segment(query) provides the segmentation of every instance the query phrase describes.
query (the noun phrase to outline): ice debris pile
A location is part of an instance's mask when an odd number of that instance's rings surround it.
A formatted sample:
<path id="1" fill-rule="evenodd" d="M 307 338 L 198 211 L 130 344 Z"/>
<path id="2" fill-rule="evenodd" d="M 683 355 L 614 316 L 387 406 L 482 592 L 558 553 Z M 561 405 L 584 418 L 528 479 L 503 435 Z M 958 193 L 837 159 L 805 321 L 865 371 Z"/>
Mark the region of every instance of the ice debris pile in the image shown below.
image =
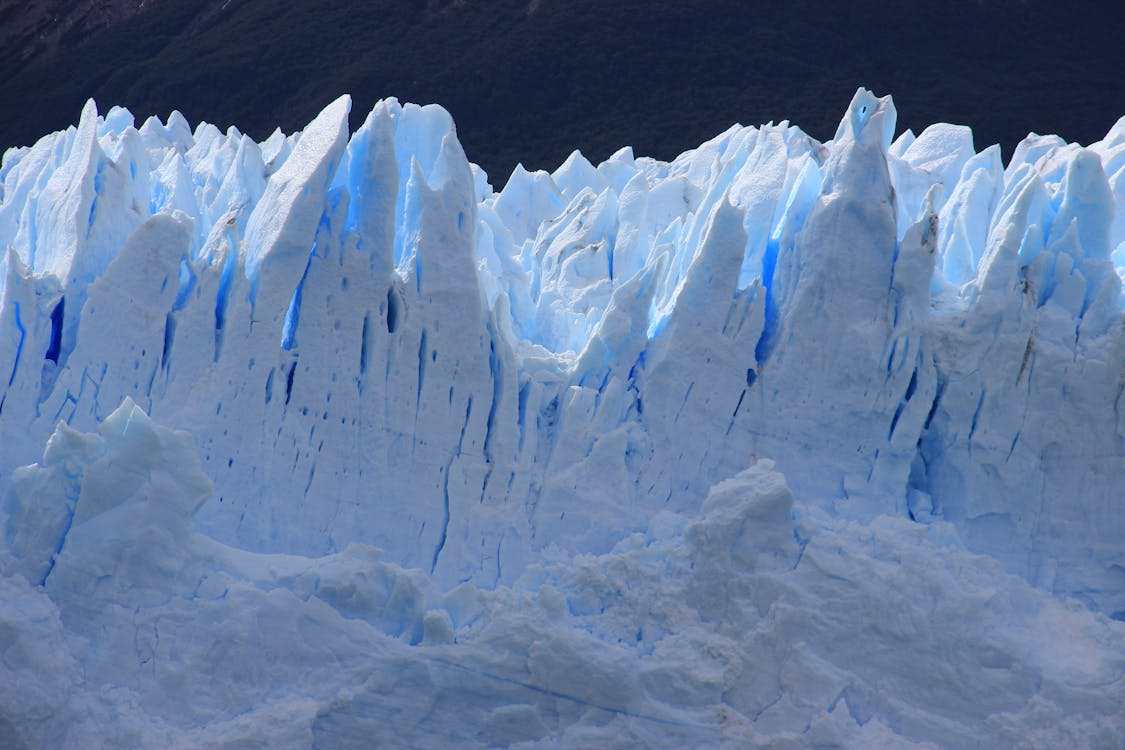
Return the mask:
<path id="1" fill-rule="evenodd" d="M 347 97 L 328 106 L 303 132 L 262 142 L 173 116 L 136 126 L 127 110 L 86 107 L 78 126 L 6 154 L 0 172 L 0 708 L 0 739 L 18 746 L 425 746 L 809 746 L 1120 746 L 1125 721 L 1125 329 L 1121 280 L 1125 269 L 1125 119 L 1089 148 L 1029 135 L 1004 167 L 996 146 L 975 153 L 969 129 L 941 124 L 894 139 L 894 104 L 860 89 L 833 140 L 822 145 L 788 124 L 733 128 L 668 164 L 621 151 L 596 168 L 576 152 L 555 173 L 516 171 L 498 194 L 463 154 L 445 110 L 382 101 L 350 136 Z"/>
<path id="2" fill-rule="evenodd" d="M 16 471 L 7 509 L 19 520 L 0 565 L 0 739 L 13 748 L 82 747 L 463 748 L 808 747 L 1120 747 L 1125 697 L 1125 626 L 1054 598 L 957 545 L 953 527 L 882 515 L 870 524 L 841 520 L 814 506 L 796 505 L 781 475 L 764 459 L 715 486 L 694 515 L 664 511 L 605 553 L 530 565 L 514 585 L 485 590 L 466 582 L 443 592 L 423 571 L 402 569 L 371 546 L 356 543 L 323 558 L 253 553 L 224 545 L 192 529 L 191 519 L 211 490 L 189 434 L 157 426 L 129 399 L 90 435 L 59 425 L 38 465 Z"/>

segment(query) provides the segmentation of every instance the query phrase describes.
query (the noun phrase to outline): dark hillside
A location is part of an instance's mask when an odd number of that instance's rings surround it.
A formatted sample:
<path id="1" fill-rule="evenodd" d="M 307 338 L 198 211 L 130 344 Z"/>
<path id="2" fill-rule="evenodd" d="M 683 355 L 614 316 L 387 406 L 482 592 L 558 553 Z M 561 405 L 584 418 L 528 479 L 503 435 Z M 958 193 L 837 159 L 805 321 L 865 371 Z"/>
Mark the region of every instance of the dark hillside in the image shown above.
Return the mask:
<path id="1" fill-rule="evenodd" d="M 341 0 L 234 0 L 220 13 L 213 0 L 163 0 L 137 16 L 0 80 L 0 147 L 23 144 L 74 121 L 86 96 L 94 96 L 103 108 L 120 102 L 140 117 L 179 109 L 193 122 L 203 119 L 265 137 L 277 124 L 287 131 L 302 127 L 322 106 L 342 92 L 353 93 L 357 123 L 380 96 L 443 104 L 454 114 L 467 154 L 501 182 L 518 160 L 531 168 L 554 168 L 577 146 L 595 161 L 628 143 L 640 154 L 670 158 L 738 121 L 749 125 L 786 117 L 818 138 L 831 138 L 840 115 L 858 84 L 895 95 L 902 130 L 944 120 L 973 126 L 978 148 L 999 141 L 1007 154 L 1028 131 L 1054 132 L 1081 142 L 1099 139 L 1125 109 L 1125 45 L 1121 45 L 1117 3 L 1077 0 L 1065 8 L 1043 0 L 855 1 L 844 5 L 805 0 L 771 4 L 738 0 L 619 0 L 610 4 L 593 0 L 381 0 L 365 3 Z"/>
<path id="2" fill-rule="evenodd" d="M 0 80 L 17 72 L 27 64 L 48 58 L 64 48 L 73 46 L 139 13 L 155 0 L 25 0 L 19 1 L 7 0 L 0 4 Z"/>

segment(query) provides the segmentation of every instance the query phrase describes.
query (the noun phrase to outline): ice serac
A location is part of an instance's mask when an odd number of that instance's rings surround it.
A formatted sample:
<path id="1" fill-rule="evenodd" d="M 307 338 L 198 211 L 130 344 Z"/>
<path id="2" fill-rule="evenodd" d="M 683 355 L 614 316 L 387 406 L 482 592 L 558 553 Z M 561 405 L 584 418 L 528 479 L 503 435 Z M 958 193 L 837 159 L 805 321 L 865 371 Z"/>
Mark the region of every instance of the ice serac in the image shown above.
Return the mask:
<path id="1" fill-rule="evenodd" d="M 1110 210 L 1109 191 L 1098 157 L 1083 149 L 1072 149 L 1062 165 L 1045 159 L 1038 173 L 1024 168 L 1000 204 L 1004 208 L 990 234 L 977 295 L 968 310 L 955 313 L 939 347 L 943 385 L 921 445 L 919 471 L 944 517 L 961 527 L 967 545 L 988 551 L 1035 583 L 1120 615 L 1125 572 L 1119 552 L 1110 552 L 1122 535 L 1120 478 L 1125 465 L 1121 412 L 1125 365 L 1120 308 L 1120 281 L 1104 254 Z M 1014 506 L 1009 497 L 1026 498 Z"/>
<path id="2" fill-rule="evenodd" d="M 1125 530 L 1120 488 L 1125 478 L 1125 343 L 1121 209 L 1125 188 L 1122 125 L 1085 149 L 1055 137 L 1029 136 L 1005 168 L 994 146 L 977 152 L 968 129 L 940 124 L 895 140 L 894 104 L 861 89 L 832 140 L 821 144 L 787 123 L 732 128 L 668 164 L 621 151 L 596 167 L 576 152 L 553 173 L 517 169 L 498 193 L 464 155 L 447 111 L 380 101 L 355 134 L 347 133 L 349 99 L 333 101 L 300 135 L 276 133 L 264 142 L 204 124 L 192 131 L 178 114 L 135 127 L 127 111 L 84 109 L 78 126 L 4 155 L 0 204 L 0 491 L 30 480 L 16 468 L 35 461 L 60 422 L 90 433 L 127 397 L 163 424 L 195 434 L 204 472 L 216 488 L 194 516 L 200 530 L 220 542 L 261 554 L 340 555 L 353 543 L 378 545 L 390 562 L 424 571 L 437 587 L 513 585 L 529 567 L 565 554 L 603 554 L 663 513 L 695 514 L 713 486 L 764 456 L 775 460 L 800 498 L 833 517 L 866 524 L 886 515 L 919 524 L 952 524 L 959 544 L 1061 598 L 1072 597 L 1109 616 L 1125 617 Z M 63 518 L 66 493 L 43 505 L 45 515 Z M 47 557 L 19 563 L 33 584 Z"/>
<path id="3" fill-rule="evenodd" d="M 927 294 L 938 227 L 928 195 L 918 224 L 907 230 L 901 242 L 896 240 L 895 193 L 886 159 L 896 114 L 888 98 L 878 99 L 863 91 L 857 94 L 839 131 L 833 152 L 823 166 L 824 185 L 791 249 L 779 257 L 773 278 L 774 306 L 751 428 L 762 455 L 782 455 L 781 465 L 790 467 L 788 445 L 817 445 L 823 456 L 821 469 L 804 480 L 802 490 L 825 500 L 849 517 L 869 517 L 881 513 L 900 512 L 907 472 L 924 415 L 934 394 L 935 373 L 926 339 Z"/>

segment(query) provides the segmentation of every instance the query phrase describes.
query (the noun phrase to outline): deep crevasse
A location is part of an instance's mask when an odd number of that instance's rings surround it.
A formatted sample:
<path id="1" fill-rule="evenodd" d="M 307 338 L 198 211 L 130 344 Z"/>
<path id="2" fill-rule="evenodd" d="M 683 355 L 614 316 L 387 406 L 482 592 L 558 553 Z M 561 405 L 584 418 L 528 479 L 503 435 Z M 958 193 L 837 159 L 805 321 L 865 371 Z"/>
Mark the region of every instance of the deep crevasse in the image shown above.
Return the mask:
<path id="1" fill-rule="evenodd" d="M 694 512 L 711 486 L 761 457 L 774 458 L 799 496 L 842 518 L 866 521 L 880 514 L 953 523 L 968 549 L 991 555 L 1029 582 L 1108 613 L 1125 613 L 1125 416 L 1125 340 L 1120 277 L 1125 265 L 1125 218 L 1113 212 L 1125 191 L 1125 120 L 1090 148 L 1030 135 L 1004 168 L 994 147 L 975 154 L 969 129 L 942 124 L 894 140 L 894 104 L 860 90 L 831 142 L 820 144 L 787 123 L 729 130 L 669 164 L 636 157 L 626 148 L 595 168 L 577 152 L 552 174 L 517 170 L 498 194 L 466 160 L 445 110 L 381 101 L 354 135 L 347 132 L 348 98 L 330 104 L 302 133 L 255 142 L 236 131 L 151 119 L 137 129 L 124 109 L 100 117 L 90 102 L 78 126 L 6 155 L 1 172 L 0 245 L 5 248 L 0 322 L 0 478 L 36 459 L 58 421 L 89 431 L 129 396 L 160 422 L 194 432 L 215 491 L 197 515 L 201 531 L 251 551 L 323 555 L 357 541 L 377 545 L 397 564 L 429 570 L 439 585 L 512 583 L 530 564 L 566 552 L 602 553 L 661 511 Z"/>

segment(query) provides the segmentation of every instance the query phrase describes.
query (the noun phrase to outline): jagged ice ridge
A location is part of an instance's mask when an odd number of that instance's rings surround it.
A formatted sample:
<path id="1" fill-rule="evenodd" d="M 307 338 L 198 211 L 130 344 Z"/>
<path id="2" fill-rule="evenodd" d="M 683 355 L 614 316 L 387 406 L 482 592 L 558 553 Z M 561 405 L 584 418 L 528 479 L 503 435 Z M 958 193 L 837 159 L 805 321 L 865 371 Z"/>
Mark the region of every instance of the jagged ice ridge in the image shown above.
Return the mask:
<path id="1" fill-rule="evenodd" d="M 1004 167 L 997 146 L 976 153 L 968 128 L 941 124 L 894 139 L 894 104 L 860 89 L 833 140 L 822 145 L 788 124 L 733 128 L 668 164 L 619 152 L 596 168 L 576 152 L 555 173 L 515 171 L 499 194 L 464 156 L 445 110 L 384 101 L 349 135 L 347 97 L 328 106 L 302 133 L 255 141 L 174 115 L 136 127 L 127 110 L 85 108 L 78 126 L 5 154 L 0 177 L 0 678 L 0 736 L 16 746 L 224 746 L 243 741 L 281 747 L 408 746 L 806 746 L 814 742 L 893 747 L 995 745 L 1119 747 L 1125 721 L 1125 341 L 1125 210 L 1125 119 L 1089 148 L 1029 135 Z"/>

